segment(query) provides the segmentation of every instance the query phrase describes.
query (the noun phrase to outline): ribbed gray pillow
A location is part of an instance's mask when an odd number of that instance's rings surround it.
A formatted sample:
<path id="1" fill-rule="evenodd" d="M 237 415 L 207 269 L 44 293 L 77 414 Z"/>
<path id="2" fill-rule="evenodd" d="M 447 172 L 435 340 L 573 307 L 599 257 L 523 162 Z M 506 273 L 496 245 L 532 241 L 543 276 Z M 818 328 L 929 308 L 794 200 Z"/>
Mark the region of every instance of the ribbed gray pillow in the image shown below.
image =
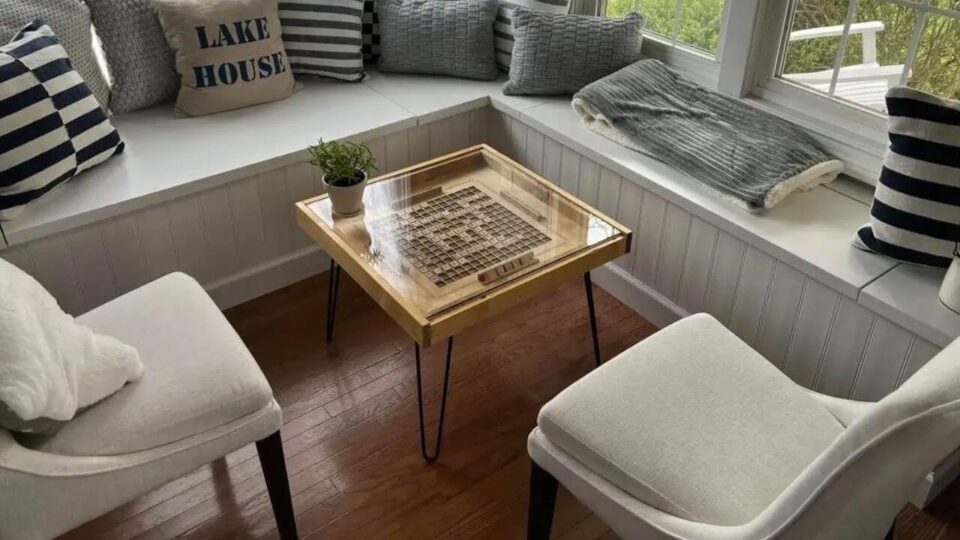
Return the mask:
<path id="1" fill-rule="evenodd" d="M 507 95 L 556 95 L 573 94 L 588 84 L 625 67 L 639 60 L 642 41 L 641 30 L 644 24 L 643 16 L 635 12 L 621 18 L 546 13 L 519 8 L 514 11 L 513 24 L 515 42 L 510 67 L 510 78 L 502 90 Z"/>
<path id="2" fill-rule="evenodd" d="M 380 58 L 377 65 L 382 71 L 391 72 L 445 75 L 475 79 L 491 80 L 499 76 L 495 60 L 494 33 L 493 25 L 499 8 L 497 0 L 379 0 L 377 4 L 380 35 Z"/>
<path id="3" fill-rule="evenodd" d="M 179 87 L 179 78 L 175 70 L 173 54 L 164 35 L 151 0 L 85 0 L 91 11 L 94 25 L 102 43 L 113 82 L 109 105 L 111 110 L 116 113 L 130 112 L 170 100 L 175 96 Z"/>
<path id="4" fill-rule="evenodd" d="M 109 86 L 98 64 L 92 48 L 91 13 L 87 6 L 80 0 L 3 0 L 0 12 L 0 44 L 5 44 L 26 25 L 38 19 L 49 25 L 56 35 L 67 54 L 73 67 L 83 80 L 103 109 L 107 108 L 109 92 Z"/>

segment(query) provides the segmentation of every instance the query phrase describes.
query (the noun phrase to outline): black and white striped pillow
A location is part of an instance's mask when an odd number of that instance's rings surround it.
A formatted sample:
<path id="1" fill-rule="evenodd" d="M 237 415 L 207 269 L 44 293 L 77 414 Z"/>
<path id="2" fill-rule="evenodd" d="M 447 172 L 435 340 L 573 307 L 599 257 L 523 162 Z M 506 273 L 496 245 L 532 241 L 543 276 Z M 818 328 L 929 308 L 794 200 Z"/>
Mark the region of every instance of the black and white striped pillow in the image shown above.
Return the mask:
<path id="1" fill-rule="evenodd" d="M 123 150 L 124 144 L 80 75 L 74 70 L 66 53 L 51 29 L 40 21 L 35 21 L 19 31 L 10 43 L 0 47 L 0 221 L 9 220 L 25 206 L 81 172 L 103 162 Z"/>
<path id="2" fill-rule="evenodd" d="M 499 0 L 500 7 L 495 24 L 495 37 L 496 59 L 498 67 L 502 70 L 509 71 L 511 63 L 511 58 L 514 42 L 514 35 L 512 23 L 513 11 L 518 7 L 530 10 L 561 14 L 568 13 L 570 6 L 570 0 Z"/>
<path id="3" fill-rule="evenodd" d="M 960 236 L 960 102 L 943 99 L 906 87 L 896 87 L 889 90 L 886 99 L 889 118 L 889 146 L 876 190 L 869 223 L 858 230 L 854 242 L 857 247 L 870 249 L 903 261 L 933 266 L 949 267 Z"/>
<path id="4" fill-rule="evenodd" d="M 292 69 L 295 74 L 317 75 L 348 81 L 358 81 L 364 78 L 362 47 L 362 21 L 364 5 L 363 0 L 297 0 L 279 2 L 279 15 L 282 28 L 284 45 Z"/>

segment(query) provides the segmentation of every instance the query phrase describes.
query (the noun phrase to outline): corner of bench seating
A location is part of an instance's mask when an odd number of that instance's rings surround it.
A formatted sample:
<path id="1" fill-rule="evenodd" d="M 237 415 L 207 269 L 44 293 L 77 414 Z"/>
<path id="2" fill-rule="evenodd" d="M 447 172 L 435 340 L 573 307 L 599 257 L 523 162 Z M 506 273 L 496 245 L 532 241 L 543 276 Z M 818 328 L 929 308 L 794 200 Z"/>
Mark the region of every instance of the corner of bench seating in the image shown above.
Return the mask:
<path id="1" fill-rule="evenodd" d="M 705 221 L 792 266 L 829 287 L 941 346 L 960 333 L 960 317 L 937 303 L 935 296 L 943 271 L 917 269 L 852 247 L 850 241 L 857 228 L 869 220 L 869 205 L 838 184 L 795 193 L 773 209 L 752 213 L 733 206 L 704 191 L 695 181 L 657 161 L 593 133 L 579 124 L 568 97 L 553 98 L 505 96 L 501 90 L 504 80 L 476 81 L 443 77 L 381 73 L 375 70 L 359 85 L 319 80 L 306 80 L 302 90 L 285 101 L 192 119 L 175 119 L 170 104 L 112 118 L 127 144 L 125 152 L 103 165 L 80 175 L 3 226 L 11 247 L 305 160 L 305 148 L 318 138 L 367 140 L 487 107 L 542 133 Z"/>

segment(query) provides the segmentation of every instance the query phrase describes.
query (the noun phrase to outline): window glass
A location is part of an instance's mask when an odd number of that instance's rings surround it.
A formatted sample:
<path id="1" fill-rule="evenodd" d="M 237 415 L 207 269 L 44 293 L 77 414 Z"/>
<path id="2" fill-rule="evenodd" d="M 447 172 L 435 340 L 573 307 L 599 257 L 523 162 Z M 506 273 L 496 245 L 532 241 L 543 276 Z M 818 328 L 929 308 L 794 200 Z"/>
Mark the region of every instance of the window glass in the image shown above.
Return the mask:
<path id="1" fill-rule="evenodd" d="M 881 0 L 798 0 L 789 21 L 789 33 L 779 72 L 781 77 L 811 90 L 879 112 L 885 111 L 884 95 L 889 88 L 902 83 L 938 95 L 957 99 L 960 95 L 960 13 L 951 10 L 960 2 L 943 0 L 908 2 L 893 2 Z M 852 14 L 848 25 L 848 14 Z"/>
<path id="2" fill-rule="evenodd" d="M 646 17 L 646 31 L 654 33 L 674 43 L 681 43 L 713 54 L 717 53 L 723 15 L 723 0 L 606 0 L 606 15 L 616 17 L 637 10 Z"/>

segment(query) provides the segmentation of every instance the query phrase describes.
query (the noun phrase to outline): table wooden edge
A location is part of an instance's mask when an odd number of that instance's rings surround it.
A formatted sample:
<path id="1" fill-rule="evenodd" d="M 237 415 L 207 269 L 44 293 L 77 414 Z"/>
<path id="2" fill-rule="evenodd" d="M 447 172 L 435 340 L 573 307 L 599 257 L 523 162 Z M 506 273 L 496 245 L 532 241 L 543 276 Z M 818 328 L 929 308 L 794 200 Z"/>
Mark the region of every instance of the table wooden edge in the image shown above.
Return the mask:
<path id="1" fill-rule="evenodd" d="M 629 233 L 605 241 L 580 251 L 501 286 L 485 294 L 471 299 L 448 310 L 439 313 L 429 319 L 425 334 L 424 347 L 454 335 L 460 331 L 500 313 L 526 300 L 555 289 L 561 285 L 629 252 L 632 238 Z"/>
<path id="2" fill-rule="evenodd" d="M 421 346 L 427 347 L 523 301 L 553 289 L 563 283 L 630 252 L 632 231 L 615 220 L 585 203 L 557 185 L 547 181 L 541 176 L 485 144 L 480 144 L 376 177 L 371 183 L 403 175 L 412 171 L 418 171 L 475 153 L 488 153 L 517 167 L 525 173 L 550 186 L 561 196 L 585 211 L 602 219 L 618 230 L 621 234 L 572 254 L 508 283 L 498 286 L 486 293 L 427 318 L 419 316 L 407 306 L 402 296 L 387 282 L 368 269 L 351 254 L 349 248 L 325 223 L 314 217 L 309 205 L 329 196 L 322 194 L 296 203 L 298 225 L 328 253 L 348 274 L 369 295 Z"/>

